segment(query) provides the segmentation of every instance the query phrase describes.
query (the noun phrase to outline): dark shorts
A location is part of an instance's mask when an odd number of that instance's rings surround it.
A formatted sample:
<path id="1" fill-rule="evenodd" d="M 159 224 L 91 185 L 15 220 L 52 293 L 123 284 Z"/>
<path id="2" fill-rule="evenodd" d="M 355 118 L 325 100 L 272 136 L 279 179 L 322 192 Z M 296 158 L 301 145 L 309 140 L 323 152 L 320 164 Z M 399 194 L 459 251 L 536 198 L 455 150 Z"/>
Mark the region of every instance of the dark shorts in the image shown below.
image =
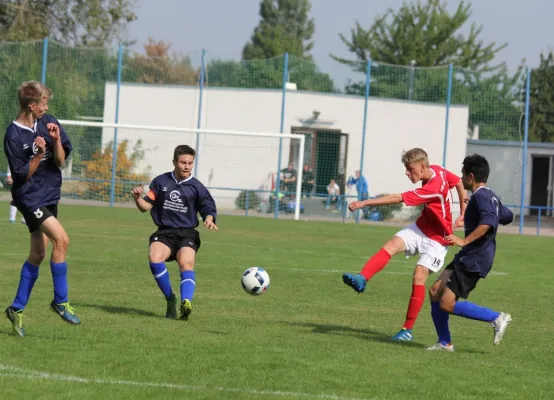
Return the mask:
<path id="1" fill-rule="evenodd" d="M 37 230 L 46 219 L 53 216 L 57 218 L 58 214 L 58 208 L 57 204 L 54 204 L 30 210 L 19 210 L 22 214 L 25 219 L 26 224 L 28 228 L 31 233 Z"/>
<path id="2" fill-rule="evenodd" d="M 476 286 L 481 277 L 479 273 L 475 272 L 467 271 L 464 269 L 462 264 L 453 261 L 444 269 L 453 271 L 446 285 L 458 298 L 462 298 L 467 299 L 470 293 Z"/>
<path id="3" fill-rule="evenodd" d="M 188 247 L 193 249 L 197 252 L 199 249 L 201 244 L 199 232 L 195 229 L 184 229 L 160 228 L 150 236 L 149 241 L 150 245 L 155 242 L 159 242 L 164 244 L 170 249 L 171 253 L 169 257 L 166 261 L 170 262 L 176 260 L 177 253 L 181 248 Z"/>

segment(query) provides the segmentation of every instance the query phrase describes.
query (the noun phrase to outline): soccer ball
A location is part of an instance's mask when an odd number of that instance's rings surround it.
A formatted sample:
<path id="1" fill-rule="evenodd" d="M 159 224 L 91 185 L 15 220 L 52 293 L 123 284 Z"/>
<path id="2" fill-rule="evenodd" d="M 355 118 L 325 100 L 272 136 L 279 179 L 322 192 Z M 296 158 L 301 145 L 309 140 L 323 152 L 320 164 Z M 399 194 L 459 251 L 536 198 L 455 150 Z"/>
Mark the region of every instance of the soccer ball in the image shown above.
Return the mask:
<path id="1" fill-rule="evenodd" d="M 259 267 L 251 267 L 244 272 L 241 277 L 241 283 L 243 288 L 248 294 L 255 295 L 260 295 L 267 291 L 269 287 L 270 283 L 270 278 L 267 272 L 263 268 Z"/>

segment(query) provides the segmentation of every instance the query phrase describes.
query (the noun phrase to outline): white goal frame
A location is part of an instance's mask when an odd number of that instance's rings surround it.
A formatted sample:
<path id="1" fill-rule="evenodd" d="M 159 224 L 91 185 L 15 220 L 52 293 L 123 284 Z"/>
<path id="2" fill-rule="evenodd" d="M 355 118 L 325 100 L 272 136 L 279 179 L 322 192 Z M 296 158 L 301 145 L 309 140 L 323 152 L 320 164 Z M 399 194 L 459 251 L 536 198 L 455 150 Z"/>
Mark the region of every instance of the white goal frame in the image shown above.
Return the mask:
<path id="1" fill-rule="evenodd" d="M 300 209 L 302 180 L 304 160 L 305 136 L 301 134 L 296 134 L 268 132 L 255 132 L 232 130 L 225 130 L 194 128 L 172 127 L 141 125 L 129 124 L 85 121 L 70 120 L 59 120 L 60 124 L 67 126 L 96 127 L 100 128 L 129 129 L 155 131 L 162 132 L 175 132 L 205 134 L 263 137 L 272 137 L 282 139 L 295 139 L 299 140 L 297 177 L 295 199 L 295 208 L 294 219 L 299 221 L 300 215 Z M 279 201 L 279 189 L 277 186 L 276 190 L 277 194 L 276 201 Z M 280 171 L 276 171 L 278 178 L 280 181 Z M 113 135 L 117 140 L 117 133 Z M 281 157 L 280 151 L 278 156 Z"/>

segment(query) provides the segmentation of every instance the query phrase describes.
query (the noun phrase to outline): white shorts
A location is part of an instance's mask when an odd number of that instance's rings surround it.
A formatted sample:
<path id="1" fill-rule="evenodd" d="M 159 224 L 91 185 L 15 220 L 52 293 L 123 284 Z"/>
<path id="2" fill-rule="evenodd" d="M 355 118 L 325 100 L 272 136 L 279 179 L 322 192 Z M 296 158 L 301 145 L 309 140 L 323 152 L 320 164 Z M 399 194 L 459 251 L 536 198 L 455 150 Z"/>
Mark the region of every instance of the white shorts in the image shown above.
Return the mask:
<path id="1" fill-rule="evenodd" d="M 449 248 L 427 237 L 418 227 L 415 223 L 413 223 L 395 234 L 404 241 L 406 248 L 406 257 L 421 254 L 417 264 L 427 268 L 434 273 L 438 272 L 443 267 L 445 258 Z"/>

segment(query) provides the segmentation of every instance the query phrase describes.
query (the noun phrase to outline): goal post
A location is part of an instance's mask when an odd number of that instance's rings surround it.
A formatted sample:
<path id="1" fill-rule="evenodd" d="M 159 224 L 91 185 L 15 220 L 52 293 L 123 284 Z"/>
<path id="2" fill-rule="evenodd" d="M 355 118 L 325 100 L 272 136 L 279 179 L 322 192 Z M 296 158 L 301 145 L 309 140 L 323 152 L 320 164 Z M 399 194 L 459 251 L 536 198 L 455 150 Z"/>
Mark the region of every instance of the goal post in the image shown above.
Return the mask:
<path id="1" fill-rule="evenodd" d="M 171 160 L 174 148 L 180 144 L 188 144 L 194 147 L 199 143 L 193 174 L 210 190 L 222 212 L 241 207 L 251 207 L 254 203 L 244 205 L 239 196 L 255 194 L 272 202 L 271 206 L 277 208 L 284 203 L 280 191 L 274 184 L 279 179 L 272 179 L 273 185 L 264 187 L 267 176 L 279 177 L 278 165 L 287 166 L 289 158 L 295 166 L 297 177 L 294 194 L 294 209 L 294 219 L 299 220 L 301 208 L 302 177 L 304 160 L 305 136 L 301 134 L 194 128 L 167 126 L 114 123 L 76 120 L 59 120 L 66 130 L 74 145 L 74 155 L 64 176 L 67 181 L 80 182 L 86 187 L 82 191 L 88 193 L 89 199 L 108 203 L 112 206 L 116 203 L 130 201 L 128 190 L 132 185 L 147 184 L 156 176 L 172 169 Z M 284 151 L 279 163 L 279 142 L 283 142 Z M 85 197 L 78 194 L 70 194 L 74 199 Z M 234 192 L 240 195 L 234 199 L 228 196 Z M 103 194 L 94 198 L 95 189 Z M 91 130 L 95 135 L 87 136 Z M 292 203 L 288 210 L 292 211 Z"/>

